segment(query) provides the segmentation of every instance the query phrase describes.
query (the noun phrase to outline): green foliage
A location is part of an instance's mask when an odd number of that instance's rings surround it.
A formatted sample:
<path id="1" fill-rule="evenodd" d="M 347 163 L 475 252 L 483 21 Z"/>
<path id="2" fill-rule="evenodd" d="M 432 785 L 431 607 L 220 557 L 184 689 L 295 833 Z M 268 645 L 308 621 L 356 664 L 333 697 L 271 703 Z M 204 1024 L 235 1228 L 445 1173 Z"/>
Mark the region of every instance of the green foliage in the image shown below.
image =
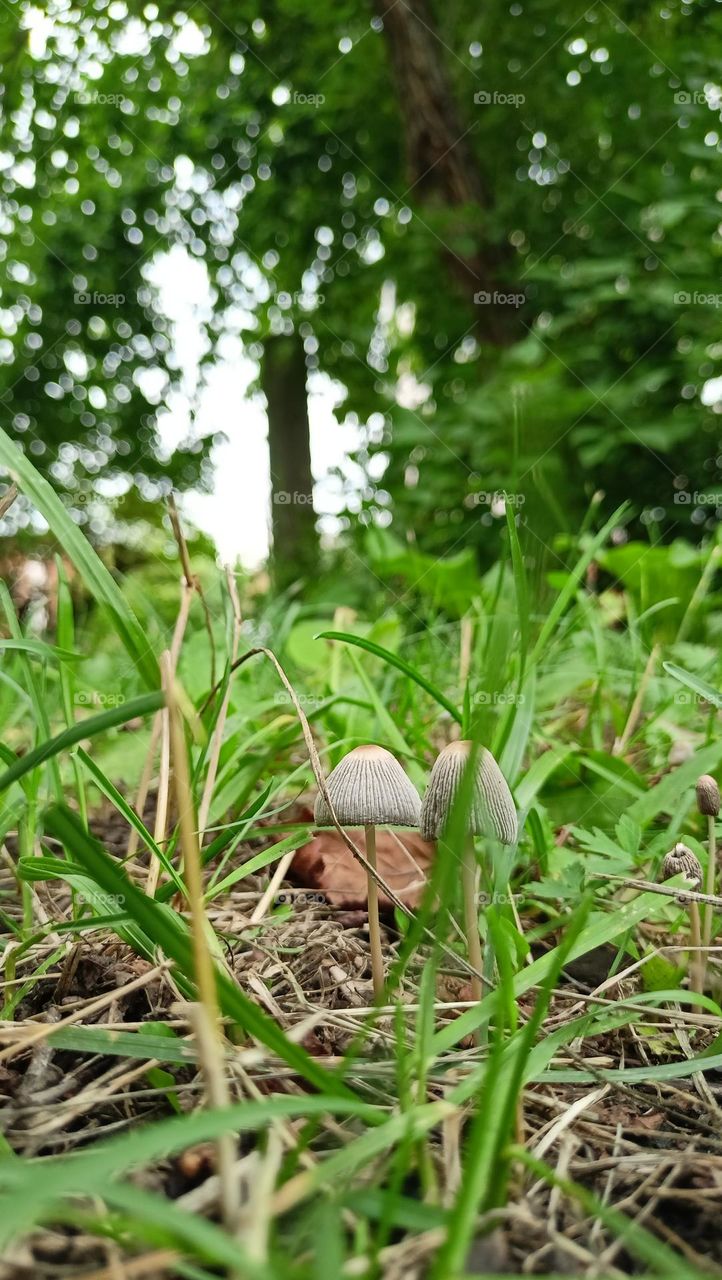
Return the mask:
<path id="1" fill-rule="evenodd" d="M 542 543 L 580 519 L 591 494 L 602 488 L 610 511 L 632 492 L 641 517 L 664 533 L 697 535 L 712 522 L 711 508 L 688 495 L 714 493 L 718 470 L 714 407 L 700 401 L 701 388 L 718 370 L 715 281 L 718 237 L 714 77 L 722 62 L 712 0 L 664 13 L 647 4 L 624 13 L 529 3 L 520 22 L 501 3 L 430 10 L 428 36 L 454 104 L 483 194 L 483 205 L 427 197 L 425 183 L 404 180 L 404 105 L 382 23 L 345 2 L 330 17 L 288 0 L 276 0 L 256 23 L 223 0 L 213 10 L 189 0 L 173 17 L 150 18 L 141 3 L 75 13 L 54 3 L 43 38 L 6 22 L 0 42 L 7 83 L 3 136 L 8 210 L 5 279 L 9 321 L 3 351 L 10 429 L 57 484 L 68 489 L 78 520 L 97 470 L 151 498 L 163 476 L 182 488 L 200 480 L 212 438 L 190 438 L 167 457 L 157 435 L 159 416 L 173 394 L 191 395 L 173 352 L 174 334 L 146 271 L 158 254 L 179 246 L 207 270 L 211 301 L 199 317 L 209 366 L 239 334 L 250 357 L 260 359 L 265 335 L 297 329 L 306 343 L 308 365 L 338 379 L 363 433 L 357 460 L 374 475 L 361 516 L 391 507 L 398 537 L 415 536 L 420 555 L 475 549 L 488 564 L 498 553 L 499 491 L 511 493 Z M 427 388 L 408 405 L 398 394 L 401 376 Z M 471 261 L 484 264 L 487 280 L 456 270 Z M 545 561 L 550 553 L 527 541 L 524 554 Z M 488 342 L 495 323 L 508 335 L 500 347 Z M 461 585 L 467 562 L 446 569 Z M 492 282 L 491 303 L 474 303 Z"/>

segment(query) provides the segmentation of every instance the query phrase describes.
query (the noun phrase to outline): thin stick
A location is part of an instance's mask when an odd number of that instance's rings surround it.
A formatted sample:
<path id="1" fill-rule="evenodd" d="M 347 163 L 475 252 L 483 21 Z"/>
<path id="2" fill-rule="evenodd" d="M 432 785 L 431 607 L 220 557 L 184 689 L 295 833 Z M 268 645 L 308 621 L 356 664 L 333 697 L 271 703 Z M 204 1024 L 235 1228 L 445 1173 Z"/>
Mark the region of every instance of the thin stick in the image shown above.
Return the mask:
<path id="1" fill-rule="evenodd" d="M 173 674 L 170 653 L 166 650 L 161 656 L 161 671 L 168 712 L 173 763 L 173 779 L 179 818 L 180 840 L 183 854 L 185 879 L 192 926 L 195 977 L 199 997 L 211 1016 L 211 1022 L 216 1026 L 219 1020 L 214 969 L 206 936 L 206 917 L 203 895 L 201 862 L 194 817 L 191 784 L 185 740 L 180 713 L 173 689 Z"/>
<path id="2" fill-rule="evenodd" d="M 12 483 L 0 500 L 0 520 L 4 517 L 18 496 L 18 489 L 16 484 Z"/>
<path id="3" fill-rule="evenodd" d="M 208 767 L 198 815 L 199 835 L 199 842 L 202 843 L 216 779 L 231 690 L 230 675 L 213 733 L 209 752 Z M 226 578 L 233 609 L 234 620 L 232 644 L 231 665 L 237 660 L 242 622 L 242 615 L 235 580 L 232 572 L 229 567 L 226 571 Z"/>
<path id="4" fill-rule="evenodd" d="M 216 658 L 211 616 L 200 580 L 193 573 L 188 548 L 175 501 L 174 495 L 170 493 L 168 500 L 168 510 L 174 537 L 178 546 L 185 580 L 187 586 L 197 592 L 203 609 L 208 634 L 211 657 L 211 684 L 215 684 Z"/>
<path id="5" fill-rule="evenodd" d="M 0 1062 L 8 1061 L 17 1055 L 61 1030 L 110 1006 L 117 1000 L 146 985 L 165 971 L 168 966 L 163 962 L 120 988 L 115 988 L 111 991 L 83 1005 L 59 1022 L 51 1023 L 34 1024 L 27 1034 L 18 1036 L 25 1029 L 14 1025 L 2 1027 L 1 1032 L 4 1039 L 8 1033 L 14 1033 L 10 1045 L 0 1053 Z"/>
<path id="6" fill-rule="evenodd" d="M 476 973 L 471 979 L 472 998 L 476 1001 L 481 1001 L 483 993 L 483 959 L 478 920 L 478 903 L 479 867 L 476 857 L 472 838 L 468 836 L 465 843 L 462 864 L 462 884 L 465 930 L 469 960 Z"/>
<path id="7" fill-rule="evenodd" d="M 473 617 L 468 614 L 461 618 L 460 629 L 459 681 L 462 692 L 469 677 L 471 664 L 473 635 Z"/>
<path id="8" fill-rule="evenodd" d="M 215 973 L 206 933 L 207 921 L 203 896 L 201 856 L 196 830 L 190 774 L 182 721 L 175 695 L 171 653 L 165 651 L 161 656 L 161 671 L 167 706 L 173 765 L 173 779 L 179 818 L 180 840 L 191 920 L 195 980 L 200 1004 L 194 1011 L 194 1024 L 207 1095 L 212 1107 L 223 1107 L 231 1104 L 224 1064 L 224 1040 L 220 1022 Z M 224 1224 L 231 1233 L 237 1232 L 240 1204 L 238 1184 L 234 1174 L 235 1142 L 232 1132 L 217 1138 L 216 1144 Z"/>
<path id="9" fill-rule="evenodd" d="M 373 986 L 375 1001 L 382 1001 L 384 994 L 385 978 L 380 929 L 378 899 L 378 886 L 373 876 L 367 873 L 368 901 L 368 920 Z M 376 832 L 374 824 L 369 824 L 364 827 L 367 860 L 375 872 L 377 867 L 376 848 Z"/>
<path id="10" fill-rule="evenodd" d="M 622 756 L 636 728 L 641 712 L 645 695 L 659 654 L 659 645 L 655 644 L 651 651 L 639 684 L 638 690 L 629 713 L 628 718 L 621 736 L 615 742 L 612 749 L 613 756 Z"/>
<path id="11" fill-rule="evenodd" d="M 700 912 L 698 903 L 693 901 L 689 904 L 690 926 L 690 937 L 692 949 L 690 956 L 690 987 L 692 991 L 701 994 L 704 989 L 705 965 L 705 957 L 701 950 L 702 943 L 701 939 Z"/>
<path id="12" fill-rule="evenodd" d="M 153 720 L 151 736 L 135 801 L 135 811 L 142 820 L 153 770 L 158 741 L 161 733 L 165 708 L 157 713 Z M 179 654 L 187 622 L 190 601 L 184 582 L 181 598 L 181 603 L 175 626 L 171 647 L 171 654 Z M 139 834 L 133 826 L 130 831 L 125 860 L 131 861 L 135 856 L 139 843 Z"/>
<path id="13" fill-rule="evenodd" d="M 203 1004 L 197 1003 L 191 1006 L 191 1019 L 202 1069 L 207 1100 L 212 1108 L 222 1109 L 230 1106 L 231 1100 L 225 1069 L 224 1051 L 219 1026 L 211 1024 L 209 1012 Z M 226 1133 L 216 1140 L 216 1147 L 221 1209 L 223 1221 L 228 1231 L 235 1235 L 238 1231 L 241 1206 L 240 1185 L 234 1166 L 236 1161 L 236 1145 L 233 1133 Z"/>
<path id="14" fill-rule="evenodd" d="M 710 814 L 707 818 L 708 824 L 708 858 L 706 871 L 705 890 L 708 896 L 714 896 L 715 888 L 717 853 L 716 847 L 715 816 Z M 712 937 L 713 915 L 713 905 L 709 902 L 704 905 L 702 937 L 704 946 L 709 947 Z"/>
<path id="15" fill-rule="evenodd" d="M 164 707 L 158 714 L 161 744 L 160 769 L 154 829 L 154 840 L 157 845 L 163 844 L 166 838 L 170 781 L 170 733 L 168 708 Z M 184 579 L 182 586 L 181 602 L 174 630 L 170 652 L 170 671 L 174 678 L 190 611 L 194 587 Z M 157 889 L 160 873 L 160 863 L 155 854 L 151 854 L 145 892 L 152 897 Z M 142 812 L 138 815 L 142 818 Z"/>
<path id="16" fill-rule="evenodd" d="M 694 901 L 698 903 L 709 904 L 722 910 L 722 897 L 713 894 L 709 895 L 696 890 L 679 887 L 674 888 L 640 879 L 626 877 L 606 872 L 602 873 L 591 873 L 590 878 L 596 880 L 613 881 L 629 888 L 676 898 L 681 903 Z"/>

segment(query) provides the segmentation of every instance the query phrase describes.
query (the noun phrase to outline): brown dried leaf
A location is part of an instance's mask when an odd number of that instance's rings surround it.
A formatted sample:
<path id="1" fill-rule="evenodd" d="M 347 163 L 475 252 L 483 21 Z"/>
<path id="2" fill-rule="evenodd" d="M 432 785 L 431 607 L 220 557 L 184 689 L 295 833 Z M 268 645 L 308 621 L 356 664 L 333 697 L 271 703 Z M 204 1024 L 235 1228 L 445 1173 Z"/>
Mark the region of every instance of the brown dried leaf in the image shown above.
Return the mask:
<path id="1" fill-rule="evenodd" d="M 319 889 L 333 905 L 349 910 L 365 908 L 367 904 L 367 880 L 365 871 L 335 830 L 319 832 L 304 846 L 297 851 L 288 877 L 301 887 Z M 422 839 L 418 833 L 377 830 L 376 839 L 378 872 L 387 884 L 410 909 L 419 906 L 428 870 L 434 855 L 435 845 Z M 365 831 L 352 829 L 348 834 L 365 854 Z M 382 909 L 391 910 L 393 905 L 381 890 L 378 903 Z"/>

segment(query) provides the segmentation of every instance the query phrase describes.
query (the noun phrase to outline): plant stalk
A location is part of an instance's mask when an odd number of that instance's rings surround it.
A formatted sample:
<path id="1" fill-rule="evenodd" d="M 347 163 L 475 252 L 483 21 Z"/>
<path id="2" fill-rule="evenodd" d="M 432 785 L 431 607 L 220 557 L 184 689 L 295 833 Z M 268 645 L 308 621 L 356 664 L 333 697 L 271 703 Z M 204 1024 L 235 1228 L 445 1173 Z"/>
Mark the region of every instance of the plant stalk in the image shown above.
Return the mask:
<path id="1" fill-rule="evenodd" d="M 715 816 L 707 815 L 708 827 L 708 859 L 706 872 L 705 893 L 710 896 L 715 895 L 716 862 L 717 853 L 716 849 Z M 702 935 L 704 948 L 709 947 L 711 941 L 714 909 L 710 902 L 704 905 Z M 706 955 L 704 959 L 706 968 Z"/>
<path id="2" fill-rule="evenodd" d="M 178 811 L 180 840 L 189 907 L 198 1003 L 193 1015 L 193 1022 L 208 1101 L 213 1108 L 230 1106 L 230 1096 L 225 1072 L 224 1039 L 218 1003 L 215 970 L 206 933 L 207 923 L 203 893 L 202 868 L 183 724 L 174 691 L 174 666 L 172 654 L 166 650 L 161 657 L 161 670 L 165 695 L 174 782 Z M 240 1209 L 240 1191 L 234 1167 L 236 1157 L 234 1134 L 225 1132 L 216 1142 L 223 1222 L 232 1235 L 237 1234 Z"/>
<path id="3" fill-rule="evenodd" d="M 478 973 L 471 977 L 472 1000 L 481 1000 L 483 993 L 483 959 L 478 918 L 478 890 L 480 875 L 472 838 L 468 836 L 465 845 L 462 866 L 462 887 L 464 907 L 464 924 L 469 962 Z"/>
<path id="4" fill-rule="evenodd" d="M 703 994 L 706 964 L 706 954 L 702 950 L 702 941 L 699 906 L 697 902 L 689 903 L 690 911 L 690 938 L 691 942 L 690 965 L 690 985 L 692 992 Z"/>
<path id="5" fill-rule="evenodd" d="M 378 886 L 374 877 L 367 872 L 368 900 L 368 920 L 374 997 L 376 1001 L 382 1000 L 384 995 L 385 979 L 379 920 L 378 897 Z M 366 825 L 365 830 L 366 858 L 373 869 L 377 870 L 376 845 L 376 831 L 374 825 Z"/>

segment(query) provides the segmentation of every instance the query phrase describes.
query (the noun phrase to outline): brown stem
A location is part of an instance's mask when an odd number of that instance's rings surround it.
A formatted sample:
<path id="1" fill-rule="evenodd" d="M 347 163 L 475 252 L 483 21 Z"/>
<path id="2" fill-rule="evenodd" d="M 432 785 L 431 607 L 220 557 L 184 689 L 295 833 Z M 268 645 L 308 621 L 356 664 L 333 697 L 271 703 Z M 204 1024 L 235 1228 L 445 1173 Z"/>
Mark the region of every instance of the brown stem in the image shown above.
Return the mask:
<path id="1" fill-rule="evenodd" d="M 709 896 L 713 896 L 715 892 L 716 864 L 716 848 L 715 819 L 714 815 L 708 815 L 708 859 L 706 873 L 705 891 Z M 704 908 L 702 937 L 704 946 L 709 947 L 711 941 L 714 909 L 711 903 L 707 903 Z"/>
<path id="2" fill-rule="evenodd" d="M 0 500 L 0 520 L 4 517 L 14 502 L 18 495 L 18 489 L 16 484 L 12 483 L 9 487 L 6 492 Z"/>
<path id="3" fill-rule="evenodd" d="M 367 873 L 368 899 L 368 921 L 374 996 L 376 1001 L 382 1001 L 384 994 L 385 978 L 379 919 L 378 896 L 378 886 L 373 876 Z M 364 829 L 365 833 L 366 857 L 372 869 L 376 871 L 377 867 L 376 850 L 376 833 L 374 825 L 366 825 Z"/>
<path id="4" fill-rule="evenodd" d="M 690 963 L 690 986 L 692 991 L 701 994 L 704 988 L 705 964 L 705 956 L 702 950 L 702 944 L 699 905 L 693 901 L 690 905 L 690 938 L 691 942 Z"/>
<path id="5" fill-rule="evenodd" d="M 462 864 L 462 883 L 465 930 L 469 961 L 476 972 L 471 979 L 472 1000 L 481 1000 L 483 993 L 483 956 L 479 931 L 478 908 L 479 867 L 477 862 L 472 838 L 468 836 L 465 845 Z"/>

